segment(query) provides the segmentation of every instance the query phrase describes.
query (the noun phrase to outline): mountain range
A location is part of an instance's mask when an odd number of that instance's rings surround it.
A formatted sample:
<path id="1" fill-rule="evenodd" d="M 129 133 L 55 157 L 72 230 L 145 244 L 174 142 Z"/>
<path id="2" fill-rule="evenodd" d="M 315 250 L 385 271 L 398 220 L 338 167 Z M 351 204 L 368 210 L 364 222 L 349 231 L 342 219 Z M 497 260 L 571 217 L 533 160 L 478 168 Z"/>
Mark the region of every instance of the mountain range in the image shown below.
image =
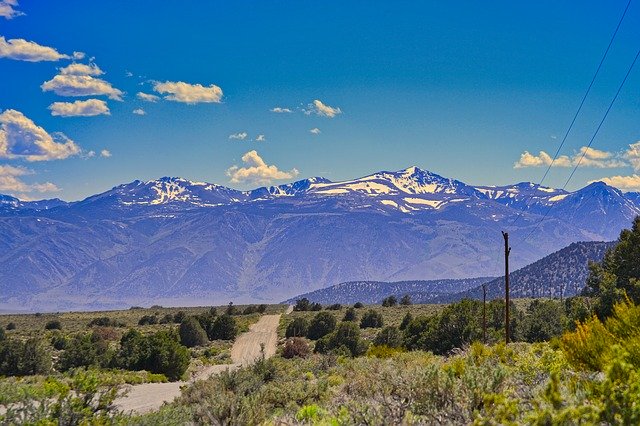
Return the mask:
<path id="1" fill-rule="evenodd" d="M 344 304 L 352 304 L 358 301 L 369 304 L 379 303 L 386 297 L 393 295 L 399 300 L 403 295 L 409 295 L 413 303 L 448 303 L 466 298 L 482 300 L 484 284 L 487 300 L 504 297 L 504 276 L 496 278 L 486 277 L 463 279 L 402 281 L 398 282 L 360 281 L 346 282 L 304 294 L 288 299 L 283 303 L 293 303 L 297 300 L 303 298 L 323 304 L 339 303 Z M 589 271 L 588 263 L 602 260 L 607 249 L 614 246 L 615 242 L 576 242 L 533 263 L 510 273 L 510 295 L 515 298 L 528 297 L 532 298 L 539 297 L 560 298 L 578 295 L 585 286 Z"/>
<path id="2" fill-rule="evenodd" d="M 346 281 L 367 280 L 391 281 L 452 279 L 501 275 L 502 230 L 509 230 L 513 247 L 511 260 L 514 271 L 576 241 L 611 241 L 640 213 L 640 198 L 597 181 L 573 193 L 528 183 L 497 187 L 475 186 L 414 167 L 392 172 L 380 172 L 351 181 L 334 182 L 318 177 L 243 192 L 215 184 L 168 177 L 150 181 L 134 181 L 74 203 L 59 200 L 25 201 L 0 195 L 0 308 L 44 310 L 103 309 L 150 303 L 176 305 L 258 301 L 272 302 Z"/>

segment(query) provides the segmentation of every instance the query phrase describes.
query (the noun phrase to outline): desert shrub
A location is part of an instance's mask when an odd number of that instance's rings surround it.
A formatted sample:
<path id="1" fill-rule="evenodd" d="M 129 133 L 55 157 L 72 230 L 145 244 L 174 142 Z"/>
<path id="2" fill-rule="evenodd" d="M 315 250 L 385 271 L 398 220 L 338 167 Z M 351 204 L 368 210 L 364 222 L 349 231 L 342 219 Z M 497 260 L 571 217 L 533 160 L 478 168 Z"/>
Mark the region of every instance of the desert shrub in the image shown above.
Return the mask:
<path id="1" fill-rule="evenodd" d="M 307 336 L 309 326 L 309 322 L 305 318 L 301 317 L 296 317 L 288 324 L 286 330 L 285 335 L 287 338 L 294 337 L 303 337 Z"/>
<path id="2" fill-rule="evenodd" d="M 61 322 L 58 320 L 49 320 L 45 325 L 45 330 L 61 330 L 62 328 Z"/>
<path id="3" fill-rule="evenodd" d="M 403 352 L 403 349 L 399 347 L 391 347 L 384 345 L 378 345 L 374 344 L 369 347 L 366 353 L 367 357 L 386 358 L 391 358 Z"/>
<path id="4" fill-rule="evenodd" d="M 226 309 L 225 310 L 225 314 L 229 316 L 236 315 L 237 315 L 240 313 L 238 309 L 233 303 L 234 302 L 229 302 Z"/>
<path id="5" fill-rule="evenodd" d="M 11 322 L 7 324 L 6 329 L 7 330 L 15 330 L 16 328 L 16 324 L 13 322 Z"/>
<path id="6" fill-rule="evenodd" d="M 526 313 L 519 326 L 519 334 L 522 340 L 529 342 L 536 342 L 547 341 L 554 337 L 558 337 L 562 335 L 566 322 L 566 318 L 563 308 L 558 302 L 551 300 L 542 300 L 536 299 L 528 307 Z"/>
<path id="7" fill-rule="evenodd" d="M 236 322 L 234 318 L 227 314 L 216 317 L 211 327 L 210 338 L 212 340 L 234 340 L 238 333 L 238 327 Z"/>
<path id="8" fill-rule="evenodd" d="M 101 327 L 125 327 L 126 325 L 124 322 L 118 321 L 105 316 L 103 317 L 98 317 L 93 319 L 88 323 L 88 327 L 92 327 L 96 326 Z"/>
<path id="9" fill-rule="evenodd" d="M 180 340 L 181 344 L 189 348 L 197 346 L 202 346 L 208 343 L 208 339 L 207 334 L 196 319 L 192 317 L 187 319 L 180 324 L 179 331 Z"/>
<path id="10" fill-rule="evenodd" d="M 181 323 L 187 316 L 185 312 L 183 311 L 179 311 L 174 315 L 174 319 L 173 322 L 176 323 Z"/>
<path id="11" fill-rule="evenodd" d="M 138 325 L 153 325 L 158 323 L 158 320 L 156 315 L 145 315 L 138 321 Z"/>
<path id="12" fill-rule="evenodd" d="M 174 320 L 174 315 L 170 314 L 166 314 L 159 320 L 159 324 L 170 324 L 174 323 L 175 319 Z"/>
<path id="13" fill-rule="evenodd" d="M 343 321 L 350 321 L 354 322 L 357 321 L 357 314 L 355 308 L 351 307 L 347 309 L 343 318 Z"/>
<path id="14" fill-rule="evenodd" d="M 571 330 L 575 330 L 576 324 L 578 322 L 586 322 L 593 313 L 592 303 L 589 298 L 577 296 L 565 299 L 564 304 L 564 309 L 567 320 L 566 321 L 566 329 Z"/>
<path id="15" fill-rule="evenodd" d="M 116 367 L 131 370 L 145 370 L 159 374 L 163 374 L 171 380 L 177 380 L 182 377 L 189 365 L 190 357 L 189 350 L 178 342 L 178 336 L 174 333 L 163 331 L 147 336 L 142 335 L 138 330 L 130 330 L 121 337 L 120 348 L 114 358 L 113 365 Z"/>
<path id="16" fill-rule="evenodd" d="M 340 310 L 342 309 L 342 305 L 338 303 L 335 304 L 327 305 L 326 310 Z"/>
<path id="17" fill-rule="evenodd" d="M 398 302 L 396 297 L 392 295 L 387 297 L 382 300 L 382 306 L 385 307 L 393 307 L 397 306 Z"/>
<path id="18" fill-rule="evenodd" d="M 302 298 L 302 299 L 296 301 L 296 302 L 293 309 L 295 311 L 318 311 L 322 310 L 322 305 L 316 302 L 312 303 L 306 298 Z"/>
<path id="19" fill-rule="evenodd" d="M 51 344 L 54 349 L 59 350 L 63 350 L 67 348 L 68 344 L 68 340 L 65 336 L 60 333 L 57 333 L 52 336 L 51 340 Z"/>
<path id="20" fill-rule="evenodd" d="M 354 308 L 359 309 L 364 307 L 364 304 L 361 302 L 356 302 L 353 306 Z"/>
<path id="21" fill-rule="evenodd" d="M 391 326 L 387 326 L 382 329 L 376 336 L 374 343 L 375 345 L 384 346 L 382 345 L 392 348 L 397 348 L 403 345 L 403 336 L 401 331 L 397 327 Z"/>
<path id="22" fill-rule="evenodd" d="M 404 306 L 411 305 L 412 305 L 412 301 L 410 295 L 406 294 L 401 298 L 399 303 Z"/>
<path id="23" fill-rule="evenodd" d="M 338 354 L 342 354 L 355 357 L 364 354 L 367 349 L 367 344 L 361 339 L 360 328 L 354 322 L 341 322 L 337 327 L 335 331 L 328 335 L 324 336 L 321 340 L 320 345 L 316 345 L 315 351 L 321 353 L 334 352 Z"/>
<path id="24" fill-rule="evenodd" d="M 66 348 L 58 360 L 58 368 L 62 371 L 66 371 L 73 368 L 96 366 L 103 366 L 109 361 L 106 359 L 108 347 L 108 343 L 98 335 L 93 333 L 82 333 L 74 336 L 68 343 Z"/>
<path id="25" fill-rule="evenodd" d="M 0 341 L 4 341 L 6 338 L 6 333 L 4 329 L 2 328 L 0 328 Z"/>
<path id="26" fill-rule="evenodd" d="M 413 315 L 409 312 L 407 312 L 403 318 L 403 319 L 399 327 L 400 330 L 405 330 L 410 322 L 413 320 Z"/>
<path id="27" fill-rule="evenodd" d="M 45 374 L 49 372 L 51 367 L 51 356 L 42 343 L 37 339 L 29 339 L 23 342 L 15 339 L 8 339 L 0 342 L 0 376 L 21 376 L 39 374 Z"/>
<path id="28" fill-rule="evenodd" d="M 245 307 L 242 312 L 242 315 L 248 315 L 253 314 L 258 312 L 258 307 L 255 305 L 249 305 Z"/>
<path id="29" fill-rule="evenodd" d="M 305 358 L 311 353 L 309 346 L 307 342 L 304 338 L 298 337 L 293 337 L 287 339 L 284 346 L 282 356 L 289 359 L 296 357 Z"/>
<path id="30" fill-rule="evenodd" d="M 360 324 L 360 328 L 379 328 L 383 326 L 383 319 L 382 314 L 370 308 L 362 317 Z"/>
<path id="31" fill-rule="evenodd" d="M 258 313 L 265 313 L 267 309 L 267 305 L 265 304 L 261 304 L 259 305 L 258 306 L 258 310 L 257 308 Z"/>
<path id="32" fill-rule="evenodd" d="M 316 340 L 330 333 L 335 329 L 336 325 L 336 319 L 334 315 L 330 313 L 325 311 L 326 312 L 320 312 L 315 315 L 311 321 L 308 329 L 307 336 L 309 339 Z"/>

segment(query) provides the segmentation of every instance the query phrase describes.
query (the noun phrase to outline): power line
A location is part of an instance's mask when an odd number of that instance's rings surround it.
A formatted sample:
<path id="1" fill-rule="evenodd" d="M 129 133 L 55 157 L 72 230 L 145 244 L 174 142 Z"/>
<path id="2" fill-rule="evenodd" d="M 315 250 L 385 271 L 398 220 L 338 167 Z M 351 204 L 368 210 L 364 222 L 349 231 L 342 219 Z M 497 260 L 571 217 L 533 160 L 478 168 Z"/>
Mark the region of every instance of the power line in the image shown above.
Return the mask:
<path id="1" fill-rule="evenodd" d="M 583 151 L 582 155 L 570 174 L 563 186 L 561 190 L 565 190 L 587 153 L 591 147 L 601 128 L 619 95 L 626 82 L 640 55 L 640 48 L 634 58 L 614 96 L 609 105 L 590 140 L 587 146 Z M 541 219 L 537 223 L 530 233 L 523 239 L 523 242 L 527 240 L 538 228 L 542 222 L 546 219 L 554 204 L 551 204 Z"/>
<path id="2" fill-rule="evenodd" d="M 612 35 L 605 51 L 589 84 L 573 117 L 552 159 L 538 185 L 540 186 L 545 180 L 558 157 L 578 117 L 600 71 L 607 56 L 629 8 L 632 0 L 629 0 L 624 10 Z M 524 210 L 521 210 L 514 220 L 509 226 L 513 226 L 520 218 L 524 214 Z M 524 206 L 534 197 L 530 194 Z"/>

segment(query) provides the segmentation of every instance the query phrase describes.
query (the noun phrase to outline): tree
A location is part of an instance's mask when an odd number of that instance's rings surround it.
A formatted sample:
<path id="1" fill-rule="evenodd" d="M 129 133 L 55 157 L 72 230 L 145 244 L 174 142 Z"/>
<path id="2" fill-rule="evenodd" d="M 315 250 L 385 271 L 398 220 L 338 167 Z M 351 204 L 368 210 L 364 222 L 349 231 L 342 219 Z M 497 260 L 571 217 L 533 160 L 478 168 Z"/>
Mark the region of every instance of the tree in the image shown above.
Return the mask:
<path id="1" fill-rule="evenodd" d="M 412 301 L 410 295 L 406 294 L 401 298 L 400 303 L 400 305 L 405 305 L 403 306 L 411 305 L 412 303 Z"/>
<path id="2" fill-rule="evenodd" d="M 15 330 L 16 328 L 16 324 L 13 322 L 11 322 L 7 324 L 6 329 L 7 330 Z"/>
<path id="3" fill-rule="evenodd" d="M 157 316 L 153 315 L 145 315 L 138 321 L 138 325 L 153 325 L 158 323 L 158 321 Z"/>
<path id="4" fill-rule="evenodd" d="M 354 322 L 357 321 L 357 314 L 355 308 L 352 307 L 347 309 L 343 318 L 343 321 L 350 321 Z"/>
<path id="5" fill-rule="evenodd" d="M 596 312 L 601 319 L 611 315 L 615 304 L 622 301 L 627 297 L 636 304 L 640 304 L 640 215 L 634 219 L 631 230 L 626 229 L 621 232 L 616 246 L 608 250 L 601 262 L 589 264 L 590 272 L 584 294 L 598 299 L 595 308 Z"/>
<path id="6" fill-rule="evenodd" d="M 180 340 L 181 344 L 187 347 L 203 346 L 209 342 L 207 334 L 198 321 L 195 318 L 191 317 L 180 323 L 179 332 Z"/>
<path id="7" fill-rule="evenodd" d="M 45 330 L 60 330 L 62 329 L 61 322 L 58 320 L 49 320 L 45 325 Z"/>
<path id="8" fill-rule="evenodd" d="M 308 311 L 309 309 L 310 303 L 308 299 L 306 298 L 301 298 L 303 299 L 296 300 L 296 302 L 293 309 L 295 311 Z"/>
<path id="9" fill-rule="evenodd" d="M 6 333 L 4 329 L 2 328 L 0 328 L 0 341 L 4 341 L 6 338 Z"/>
<path id="10" fill-rule="evenodd" d="M 51 366 L 51 356 L 38 339 L 30 339 L 24 342 L 16 339 L 9 339 L 4 341 L 0 342 L 0 376 L 19 376 L 39 374 L 47 374 Z"/>
<path id="11" fill-rule="evenodd" d="M 234 306 L 233 302 L 229 302 L 229 303 L 225 311 L 225 314 L 229 316 L 240 314 L 236 306 Z"/>
<path id="12" fill-rule="evenodd" d="M 377 335 L 374 341 L 375 345 L 382 345 L 390 347 L 395 348 L 402 346 L 403 340 L 402 333 L 397 327 L 391 326 L 387 326 L 382 329 Z"/>
<path id="13" fill-rule="evenodd" d="M 68 343 L 66 348 L 59 358 L 58 367 L 61 371 L 66 371 L 72 368 L 104 365 L 107 362 L 106 355 L 108 347 L 108 343 L 100 338 L 94 333 L 83 333 L 74 336 Z"/>
<path id="14" fill-rule="evenodd" d="M 188 317 L 184 311 L 178 311 L 174 316 L 174 323 L 180 323 L 185 319 Z"/>
<path id="15" fill-rule="evenodd" d="M 293 337 L 286 340 L 283 350 L 282 356 L 288 359 L 296 357 L 305 358 L 310 354 L 310 349 L 308 344 L 304 338 L 298 337 Z"/>
<path id="16" fill-rule="evenodd" d="M 361 302 L 356 302 L 353 306 L 354 308 L 359 309 L 364 307 L 364 304 Z"/>
<path id="17" fill-rule="evenodd" d="M 405 330 L 410 322 L 413 320 L 413 315 L 409 312 L 407 312 L 403 318 L 403 319 L 399 327 L 400 330 Z"/>
<path id="18" fill-rule="evenodd" d="M 541 300 L 535 299 L 529 306 L 520 326 L 520 333 L 523 340 L 529 342 L 536 342 L 547 341 L 554 337 L 562 335 L 566 322 L 566 318 L 562 306 L 558 302 L 551 300 Z"/>
<path id="19" fill-rule="evenodd" d="M 212 326 L 211 333 L 211 340 L 234 340 L 238 332 L 238 328 L 235 320 L 231 315 L 225 314 L 216 318 Z"/>
<path id="20" fill-rule="evenodd" d="M 287 338 L 296 337 L 303 337 L 307 336 L 309 326 L 309 322 L 305 318 L 301 317 L 297 317 L 292 320 L 287 326 L 285 335 Z"/>
<path id="21" fill-rule="evenodd" d="M 394 307 L 398 304 L 397 299 L 395 296 L 391 295 L 383 299 L 382 304 L 383 307 Z"/>
<path id="22" fill-rule="evenodd" d="M 309 339 L 316 340 L 330 333 L 335 329 L 336 325 L 336 319 L 334 315 L 328 312 L 324 311 L 316 314 L 310 323 L 308 330 L 307 336 Z"/>
<path id="23" fill-rule="evenodd" d="M 379 328 L 383 326 L 383 319 L 382 314 L 370 308 L 363 316 L 360 323 L 360 328 Z"/>
<path id="24" fill-rule="evenodd" d="M 338 353 L 345 353 L 354 357 L 364 354 L 367 349 L 366 343 L 361 339 L 360 330 L 357 325 L 352 322 L 343 322 L 338 325 L 335 331 L 321 338 L 316 345 L 316 352 L 325 353 L 335 351 Z"/>

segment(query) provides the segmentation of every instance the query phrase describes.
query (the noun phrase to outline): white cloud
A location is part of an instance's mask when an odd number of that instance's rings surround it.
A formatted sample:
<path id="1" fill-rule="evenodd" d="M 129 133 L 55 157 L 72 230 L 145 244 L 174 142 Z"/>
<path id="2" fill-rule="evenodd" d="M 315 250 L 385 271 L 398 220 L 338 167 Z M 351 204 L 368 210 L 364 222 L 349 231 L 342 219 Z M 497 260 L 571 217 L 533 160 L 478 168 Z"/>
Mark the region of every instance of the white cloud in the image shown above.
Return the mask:
<path id="1" fill-rule="evenodd" d="M 78 51 L 74 51 L 72 55 L 74 59 L 79 60 L 81 60 L 85 58 L 86 54 L 83 52 Z"/>
<path id="2" fill-rule="evenodd" d="M 105 73 L 95 64 L 91 63 L 91 64 L 72 63 L 67 66 L 60 69 L 60 74 L 65 75 L 82 75 L 99 76 Z"/>
<path id="3" fill-rule="evenodd" d="M 107 81 L 87 75 L 77 75 L 59 74 L 52 79 L 42 84 L 41 87 L 43 91 L 52 91 L 58 95 L 63 96 L 92 96 L 105 95 L 114 100 L 122 100 L 123 92 L 115 88 Z"/>
<path id="4" fill-rule="evenodd" d="M 311 133 L 317 135 L 321 133 L 321 130 L 320 129 L 316 127 L 317 128 L 313 128 L 309 130 L 310 132 Z"/>
<path id="5" fill-rule="evenodd" d="M 137 96 L 138 99 L 149 102 L 156 102 L 160 99 L 158 96 L 151 94 L 144 93 L 142 92 L 138 92 L 136 96 Z"/>
<path id="6" fill-rule="evenodd" d="M 635 142 L 637 143 L 630 144 L 629 147 L 623 156 L 630 164 L 634 169 L 636 171 L 640 171 L 640 142 Z"/>
<path id="7" fill-rule="evenodd" d="M 96 155 L 95 151 L 91 150 L 87 152 L 84 154 L 84 158 L 92 158 L 96 156 Z"/>
<path id="8" fill-rule="evenodd" d="M 71 140 L 61 133 L 48 134 L 43 128 L 38 126 L 31 120 L 18 111 L 9 109 L 0 114 L 0 158 L 20 158 L 30 161 L 43 161 L 63 159 L 80 153 L 81 149 Z"/>
<path id="9" fill-rule="evenodd" d="M 337 107 L 332 107 L 325 104 L 319 100 L 314 100 L 313 103 L 308 105 L 309 109 L 305 110 L 305 114 L 310 115 L 308 114 L 314 113 L 318 115 L 330 118 L 334 118 L 337 114 L 338 115 L 342 113 L 341 109 Z"/>
<path id="10" fill-rule="evenodd" d="M 128 77 L 133 77 L 133 73 L 129 71 L 125 71 L 125 76 Z"/>
<path id="11" fill-rule="evenodd" d="M 48 192 L 55 192 L 60 190 L 56 185 L 50 182 L 40 183 L 34 183 L 30 184 L 24 181 L 22 177 L 35 174 L 32 170 L 22 167 L 17 167 L 9 165 L 0 165 L 0 192 L 14 194 L 18 193 L 39 192 L 43 193 Z"/>
<path id="12" fill-rule="evenodd" d="M 226 173 L 230 178 L 230 183 L 242 183 L 267 184 L 274 180 L 290 179 L 300 174 L 295 168 L 290 171 L 281 171 L 274 165 L 267 165 L 255 150 L 245 153 L 242 157 L 244 167 L 233 166 L 228 169 Z"/>
<path id="13" fill-rule="evenodd" d="M 538 155 L 534 155 L 527 151 L 521 154 L 520 159 L 514 164 L 514 168 L 519 168 L 548 166 L 553 164 L 553 167 L 574 167 L 578 164 L 583 167 L 608 168 L 612 168 L 625 167 L 628 163 L 618 154 L 599 150 L 583 146 L 572 156 L 562 155 L 558 156 L 554 163 L 552 157 L 544 151 L 540 151 Z"/>
<path id="14" fill-rule="evenodd" d="M 36 43 L 22 39 L 16 39 L 6 40 L 4 36 L 0 36 L 0 58 L 5 58 L 29 62 L 52 61 L 57 61 L 61 59 L 68 59 L 69 55 L 60 54 L 56 49 L 49 47 L 40 45 Z"/>
<path id="15" fill-rule="evenodd" d="M 141 108 L 137 108 L 137 109 L 132 110 L 133 114 L 140 115 L 146 115 L 146 111 L 145 110 Z"/>
<path id="16" fill-rule="evenodd" d="M 25 15 L 24 13 L 14 8 L 19 5 L 17 0 L 2 0 L 0 3 L 0 17 L 3 17 L 7 19 L 12 19 L 16 17 Z"/>
<path id="17" fill-rule="evenodd" d="M 104 158 L 108 158 L 112 156 L 112 154 L 109 150 L 105 149 L 104 149 L 100 151 L 100 156 Z"/>
<path id="18" fill-rule="evenodd" d="M 248 137 L 248 136 L 247 132 L 240 132 L 236 133 L 229 135 L 229 139 L 244 140 Z"/>
<path id="19" fill-rule="evenodd" d="M 257 135 L 257 136 L 255 141 L 258 142 L 262 142 L 266 141 L 266 138 L 264 134 L 261 134 Z"/>
<path id="20" fill-rule="evenodd" d="M 51 110 L 51 115 L 56 116 L 68 117 L 77 116 L 85 116 L 110 115 L 110 111 L 105 101 L 97 99 L 90 99 L 83 101 L 78 100 L 72 103 L 70 102 L 54 102 L 47 108 Z"/>
<path id="21" fill-rule="evenodd" d="M 272 112 L 277 113 L 292 113 L 292 110 L 288 108 L 277 107 L 275 107 L 269 110 Z"/>
<path id="22" fill-rule="evenodd" d="M 203 103 L 220 103 L 223 93 L 221 88 L 213 84 L 207 87 L 200 84 L 191 84 L 183 82 L 168 82 L 156 82 L 153 87 L 153 90 L 161 94 L 165 94 L 164 98 L 168 100 L 190 104 Z"/>
<path id="23" fill-rule="evenodd" d="M 596 180 L 589 182 L 590 183 L 598 181 L 602 181 L 608 185 L 613 186 L 622 190 L 627 191 L 640 191 L 640 175 L 635 174 L 628 176 L 622 176 L 618 175 L 616 176 L 606 177 Z"/>

